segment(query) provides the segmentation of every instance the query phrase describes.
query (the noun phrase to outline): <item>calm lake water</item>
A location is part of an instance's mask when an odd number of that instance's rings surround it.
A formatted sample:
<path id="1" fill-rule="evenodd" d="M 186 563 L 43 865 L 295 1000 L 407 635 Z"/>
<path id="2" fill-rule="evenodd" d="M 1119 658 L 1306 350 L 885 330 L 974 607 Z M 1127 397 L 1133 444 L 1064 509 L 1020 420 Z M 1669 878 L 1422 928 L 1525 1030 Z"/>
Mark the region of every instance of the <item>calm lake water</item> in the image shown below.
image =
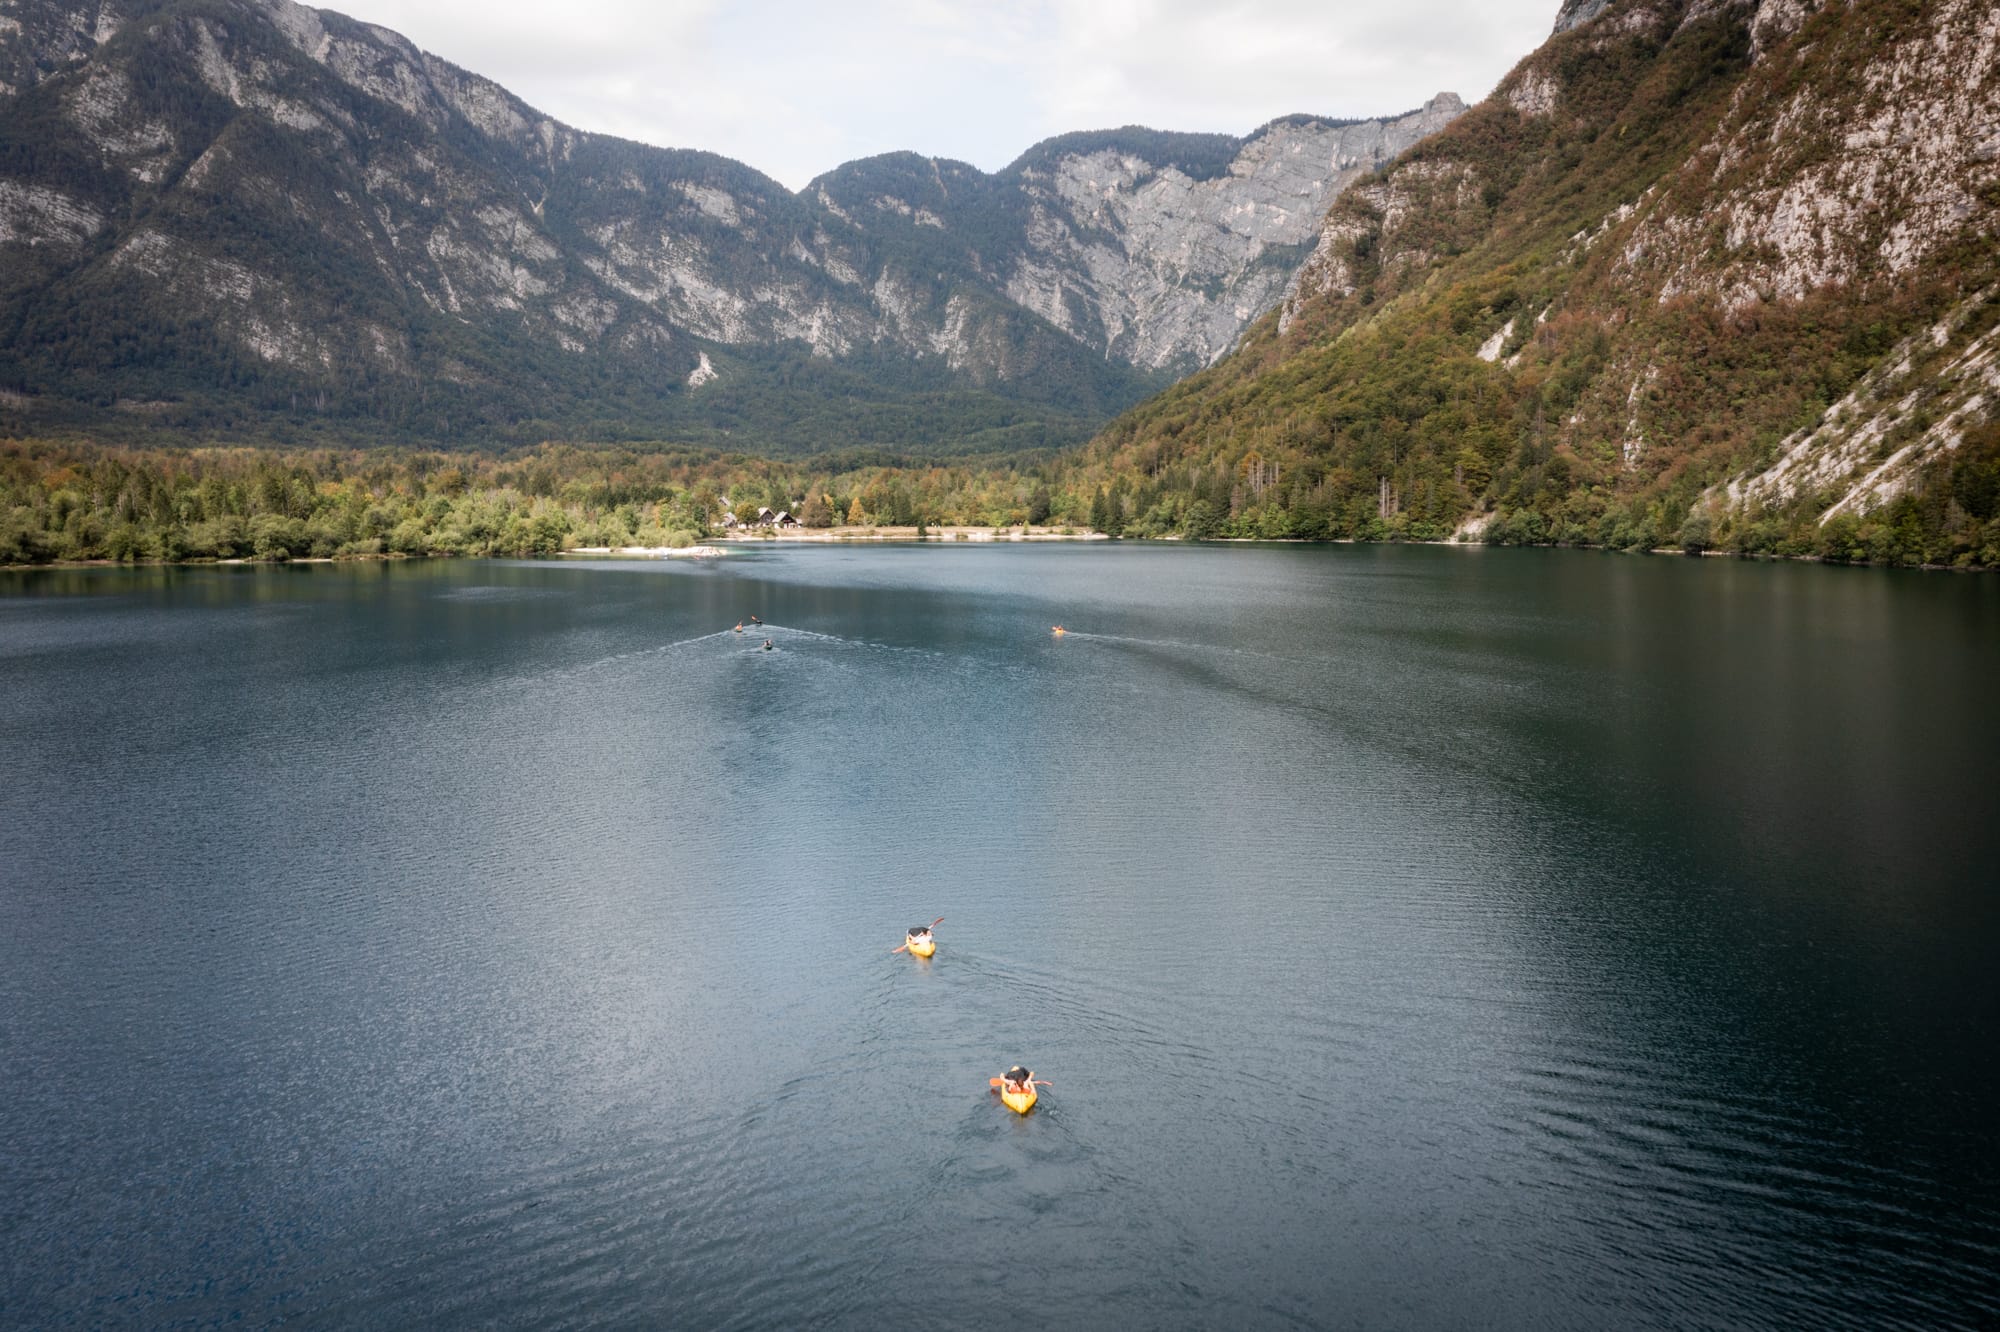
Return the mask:
<path id="1" fill-rule="evenodd" d="M 1006 1303 L 1049 1327 L 1454 1327 L 1991 1326 L 2000 1316 L 2000 798 L 2000 579 L 1557 552 L 1393 548 L 951 547 L 748 551 L 707 565 L 477 562 L 0 574 L 0 1321 L 10 1324 L 989 1326 Z M 986 1080 L 1018 1059 L 1055 1084 L 1028 1119 L 1000 1108 Z M 942 915 L 934 961 L 891 955 L 906 925 Z"/>

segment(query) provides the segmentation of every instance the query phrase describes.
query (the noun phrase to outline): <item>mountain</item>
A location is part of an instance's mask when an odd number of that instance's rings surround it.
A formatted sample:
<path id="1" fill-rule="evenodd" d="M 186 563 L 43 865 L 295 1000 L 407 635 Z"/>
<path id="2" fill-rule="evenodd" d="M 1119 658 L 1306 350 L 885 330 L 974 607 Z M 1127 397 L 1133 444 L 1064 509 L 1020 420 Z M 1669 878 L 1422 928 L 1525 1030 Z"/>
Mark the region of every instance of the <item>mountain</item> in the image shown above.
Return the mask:
<path id="1" fill-rule="evenodd" d="M 1146 369 L 1183 375 L 1225 355 L 1249 320 L 1275 305 L 1316 239 L 1328 202 L 1343 189 L 1464 112 L 1460 98 L 1443 92 L 1415 112 L 1383 121 L 1332 121 L 1300 115 L 1273 121 L 1247 137 L 1163 133 L 1139 128 L 1065 135 L 1035 146 L 1001 173 L 989 177 L 966 165 L 899 153 L 848 164 L 812 183 L 807 193 L 842 218 L 869 217 L 870 232 L 897 234 L 905 246 L 972 273 L 1098 353 Z"/>
<path id="2" fill-rule="evenodd" d="M 1982 562 L 2000 562 L 2000 107 L 2000 9 L 1979 0 L 1568 0 L 1549 41 L 1517 66 L 1488 99 L 1336 201 L 1288 296 L 1244 336 L 1239 351 L 1109 426 L 1088 453 L 1101 485 L 1117 482 L 1117 518 L 1142 531 L 1437 537 L 1456 531 L 1499 539 Z"/>
<path id="3" fill-rule="evenodd" d="M 421 438 L 450 442 L 661 436 L 796 454 L 855 443 L 937 452 L 998 451 L 1079 441 L 1120 408 L 1226 352 L 1244 326 L 1279 300 L 1336 192 L 1464 110 L 1450 94 L 1388 122 L 1289 117 L 1242 138 L 1129 129 L 1051 139 L 999 173 L 903 153 L 845 165 L 795 193 L 740 163 L 705 152 L 657 149 L 572 129 L 386 30 L 282 0 L 8 0 L 0 5 L 0 431 L 198 432 L 284 439 Z"/>

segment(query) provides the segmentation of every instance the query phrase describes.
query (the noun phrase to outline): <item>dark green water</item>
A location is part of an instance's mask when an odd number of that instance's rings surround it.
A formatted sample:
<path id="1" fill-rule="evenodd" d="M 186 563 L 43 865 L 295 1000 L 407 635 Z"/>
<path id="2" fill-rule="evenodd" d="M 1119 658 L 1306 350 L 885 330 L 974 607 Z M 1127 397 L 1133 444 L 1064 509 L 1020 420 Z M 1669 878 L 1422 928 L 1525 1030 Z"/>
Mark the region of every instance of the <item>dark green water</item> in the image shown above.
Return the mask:
<path id="1" fill-rule="evenodd" d="M 363 1325 L 971 1326 L 1017 1300 L 1044 1326 L 1454 1327 L 1989 1326 L 2000 1319 L 2000 890 L 2000 580 L 1559 551 L 1077 547 L 783 549 L 696 566 L 475 563 L 0 574 L 0 1320 L 10 1325 Z M 1000 1109 L 985 1080 L 1018 1059 L 1055 1083 L 1029 1119 Z M 890 955 L 907 924 L 943 914 L 935 961 Z M 754 612 L 770 623 L 771 653 L 721 630 Z"/>

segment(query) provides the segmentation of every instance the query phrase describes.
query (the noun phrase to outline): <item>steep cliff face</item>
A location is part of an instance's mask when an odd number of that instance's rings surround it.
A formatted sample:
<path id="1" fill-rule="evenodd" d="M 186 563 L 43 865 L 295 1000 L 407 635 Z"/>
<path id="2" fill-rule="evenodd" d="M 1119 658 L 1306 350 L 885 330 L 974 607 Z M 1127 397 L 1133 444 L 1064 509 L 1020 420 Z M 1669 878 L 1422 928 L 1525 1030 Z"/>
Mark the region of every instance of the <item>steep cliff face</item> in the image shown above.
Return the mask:
<path id="1" fill-rule="evenodd" d="M 1779 445 L 1780 458 L 1765 468 L 1771 445 L 1761 440 L 1729 493 L 1775 504 L 1806 500 L 1828 517 L 1877 507 L 1917 482 L 1924 466 L 1991 414 L 2000 382 L 1993 365 L 1993 240 L 2000 198 L 2000 10 L 1980 0 L 1936 0 L 1899 11 L 1839 0 L 1767 0 L 1760 4 L 1710 5 L 1724 22 L 1740 25 L 1750 67 L 1719 116 L 1678 170 L 1601 222 L 1605 234 L 1584 239 L 1604 254 L 1591 287 L 1577 293 L 1594 311 L 1635 311 L 1597 386 L 1579 402 L 1569 438 L 1611 437 L 1629 465 L 1646 466 L 1649 453 L 1676 454 L 1701 423 L 1655 387 L 1663 374 L 1697 371 L 1662 311 L 1707 310 L 1743 335 L 1808 309 L 1863 334 L 1879 323 L 1879 301 L 1906 312 L 1908 332 L 1849 389 L 1827 382 L 1800 405 L 1817 419 Z M 1917 412 L 1920 401 L 1927 422 L 1919 434 L 1877 457 L 1897 418 Z M 1622 12 L 1623 25 L 1667 36 L 1668 13 L 1638 7 Z M 1703 6 L 1690 5 L 1679 23 L 1700 19 Z"/>
<path id="2" fill-rule="evenodd" d="M 140 411 L 146 421 L 233 428 L 277 416 L 460 437 L 584 428 L 720 435 L 793 449 L 843 442 L 1001 447 L 1073 440 L 1177 371 L 1210 361 L 1277 297 L 1336 190 L 1461 109 L 1450 96 L 1395 122 L 1282 121 L 1246 139 L 1133 132 L 1052 141 L 999 175 L 907 155 L 849 165 L 796 195 L 746 166 L 707 153 L 660 150 L 576 131 L 385 30 L 282 0 L 0 0 L 0 382 L 10 429 Z M 815 394 L 871 405 L 837 424 L 799 410 Z"/>
<path id="3" fill-rule="evenodd" d="M 1857 517 L 1915 495 L 1940 503 L 1961 442 L 1980 439 L 2000 400 L 1994 341 L 2000 294 L 2000 11 L 1979 0 L 1571 0 L 1550 42 L 1515 68 L 1488 100 L 1337 201 L 1278 313 L 1246 338 L 1244 351 L 1108 431 L 1108 448 L 1248 454 L 1342 473 L 1347 520 L 1447 532 L 1471 515 L 1522 538 L 1641 543 Z"/>
<path id="4" fill-rule="evenodd" d="M 56 4 L 17 4 L 1 49 L 14 91 L 0 111 L 0 228 L 9 273 L 0 297 L 9 385 L 53 408 L 139 404 L 155 418 L 178 403 L 215 424 L 304 401 L 314 416 L 356 415 L 452 435 L 465 424 L 532 420 L 548 397 L 575 397 L 573 360 L 591 354 L 593 387 L 615 378 L 629 407 L 657 400 L 696 366 L 697 348 L 665 315 L 601 282 L 545 213 L 552 182 L 586 143 L 488 83 L 427 57 L 393 34 L 287 3 L 106 4 L 79 13 Z M 690 165 L 726 173 L 720 159 Z"/>
<path id="5" fill-rule="evenodd" d="M 1803 500 L 1821 505 L 1822 520 L 1876 510 L 1916 487 L 1980 425 L 2000 414 L 2000 270 L 1994 250 L 2000 214 L 2000 9 L 1972 0 L 1933 4 L 1904 37 L 1860 65 L 1858 82 L 1843 87 L 1828 77 L 1857 35 L 1826 23 L 1823 50 L 1787 41 L 1821 6 L 1806 0 L 1769 0 L 1751 26 L 1775 118 L 1768 126 L 1738 106 L 1704 147 L 1702 160 L 1729 192 L 1720 216 L 1703 219 L 1684 204 L 1635 232 L 1621 258 L 1633 279 L 1657 281 L 1664 301 L 1684 293 L 1748 314 L 1773 303 L 1799 304 L 1820 290 L 1934 286 L 1928 315 L 1824 414 L 1783 441 L 1775 463 L 1750 468 L 1727 485 L 1730 499 L 1777 507 Z M 1722 263 L 1703 263 L 1700 250 L 1719 225 L 1727 251 Z"/>
<path id="6" fill-rule="evenodd" d="M 1594 19 L 1608 8 L 1613 0 L 1564 0 L 1553 27 L 1553 32 L 1559 34 L 1570 30 Z"/>
<path id="7" fill-rule="evenodd" d="M 1275 122 L 1249 138 L 1221 174 L 1196 175 L 1108 145 L 1093 151 L 1069 151 L 1011 173 L 1028 199 L 1027 246 L 1006 277 L 1007 294 L 1065 330 L 1133 364 L 1182 372 L 1212 363 L 1232 348 L 1245 325 L 1275 305 L 1319 229 L 1328 205 L 1344 188 L 1444 126 L 1465 109 L 1457 95 L 1443 92 L 1417 112 L 1385 121 L 1337 123 L 1301 118 Z"/>
<path id="8" fill-rule="evenodd" d="M 812 183 L 806 197 L 826 211 L 913 256 L 911 267 L 957 272 L 1047 321 L 1103 357 L 1151 370 L 1185 374 L 1226 354 L 1246 325 L 1274 305 L 1306 252 L 1332 199 L 1344 188 L 1464 112 L 1458 96 L 1442 92 L 1418 111 L 1386 120 L 1343 122 L 1301 116 L 1275 121 L 1243 139 L 1128 129 L 1067 135 L 1035 146 L 1004 171 L 989 175 L 963 163 L 898 154 L 848 164 Z M 830 272 L 864 263 L 862 253 L 824 254 Z"/>

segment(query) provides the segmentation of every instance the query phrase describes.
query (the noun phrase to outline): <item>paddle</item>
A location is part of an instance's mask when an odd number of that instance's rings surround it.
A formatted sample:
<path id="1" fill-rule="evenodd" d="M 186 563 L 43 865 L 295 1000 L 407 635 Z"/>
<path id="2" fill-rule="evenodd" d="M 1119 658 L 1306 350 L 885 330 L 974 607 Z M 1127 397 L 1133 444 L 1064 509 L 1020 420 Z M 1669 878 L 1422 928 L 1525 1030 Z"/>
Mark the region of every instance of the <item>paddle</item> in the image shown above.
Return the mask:
<path id="1" fill-rule="evenodd" d="M 1039 1079 L 1032 1079 L 1029 1085 L 1039 1087 L 1052 1087 L 1052 1082 Z M 1002 1086 L 1004 1079 L 1000 1077 L 991 1077 L 989 1081 L 989 1087 L 996 1089 Z"/>

